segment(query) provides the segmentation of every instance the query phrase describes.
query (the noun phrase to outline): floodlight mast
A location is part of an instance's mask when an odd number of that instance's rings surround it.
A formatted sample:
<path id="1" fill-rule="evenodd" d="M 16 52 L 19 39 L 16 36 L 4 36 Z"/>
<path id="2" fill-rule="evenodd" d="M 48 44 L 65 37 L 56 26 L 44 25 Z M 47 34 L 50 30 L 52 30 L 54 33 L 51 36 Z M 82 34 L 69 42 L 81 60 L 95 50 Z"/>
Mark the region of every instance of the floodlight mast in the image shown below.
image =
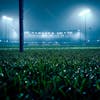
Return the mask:
<path id="1" fill-rule="evenodd" d="M 84 21 L 85 25 L 84 23 L 85 31 L 85 44 L 87 41 L 87 28 L 86 30 L 87 26 L 87 16 L 90 12 L 90 9 L 85 9 L 87 10 L 82 10 L 84 11 L 80 12 L 79 16 L 82 17 L 86 18 L 85 19 L 85 23 Z"/>
<path id="2" fill-rule="evenodd" d="M 19 51 L 22 52 L 24 51 L 24 36 L 23 23 L 23 6 L 24 2 L 23 4 L 24 0 L 19 0 L 19 27 L 20 39 L 19 37 L 20 42 L 19 47 Z"/>
<path id="3" fill-rule="evenodd" d="M 5 22 L 5 26 L 6 30 L 5 28 L 6 32 L 5 31 L 7 42 L 9 40 L 8 29 L 8 23 L 13 21 L 13 18 L 6 16 L 2 16 L 2 20 Z"/>

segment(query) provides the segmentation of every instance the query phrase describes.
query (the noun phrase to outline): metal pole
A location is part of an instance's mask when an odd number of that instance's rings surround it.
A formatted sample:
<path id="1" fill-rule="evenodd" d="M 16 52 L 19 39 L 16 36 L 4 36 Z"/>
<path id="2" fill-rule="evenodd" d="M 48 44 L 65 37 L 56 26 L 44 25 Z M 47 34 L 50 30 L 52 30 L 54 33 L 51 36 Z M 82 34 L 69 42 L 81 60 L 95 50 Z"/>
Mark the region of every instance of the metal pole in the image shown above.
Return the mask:
<path id="1" fill-rule="evenodd" d="M 8 20 L 6 23 L 6 41 L 8 41 Z"/>
<path id="2" fill-rule="evenodd" d="M 23 24 L 23 0 L 19 0 L 19 27 L 20 39 L 20 46 L 19 51 L 22 52 L 24 51 L 24 37 Z"/>
<path id="3" fill-rule="evenodd" d="M 86 14 L 85 17 L 85 45 L 87 41 L 87 33 L 86 26 L 87 28 L 86 21 Z"/>

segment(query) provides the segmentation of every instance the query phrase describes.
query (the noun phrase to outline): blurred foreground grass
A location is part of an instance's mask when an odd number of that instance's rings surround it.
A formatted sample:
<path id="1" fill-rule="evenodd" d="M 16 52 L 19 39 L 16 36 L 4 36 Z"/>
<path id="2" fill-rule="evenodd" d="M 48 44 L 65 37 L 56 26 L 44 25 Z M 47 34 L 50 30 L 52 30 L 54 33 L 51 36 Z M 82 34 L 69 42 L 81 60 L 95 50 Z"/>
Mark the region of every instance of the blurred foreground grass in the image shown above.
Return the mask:
<path id="1" fill-rule="evenodd" d="M 65 100 L 63 99 L 70 100 L 93 100 L 93 98 L 98 98 L 95 100 L 100 100 L 100 49 L 56 49 L 52 50 L 46 49 L 37 49 L 33 50 L 26 50 L 25 52 L 21 53 L 20 53 L 16 50 L 0 50 L 0 96 L 0 100 L 4 99 L 9 100 L 57 100 Z"/>

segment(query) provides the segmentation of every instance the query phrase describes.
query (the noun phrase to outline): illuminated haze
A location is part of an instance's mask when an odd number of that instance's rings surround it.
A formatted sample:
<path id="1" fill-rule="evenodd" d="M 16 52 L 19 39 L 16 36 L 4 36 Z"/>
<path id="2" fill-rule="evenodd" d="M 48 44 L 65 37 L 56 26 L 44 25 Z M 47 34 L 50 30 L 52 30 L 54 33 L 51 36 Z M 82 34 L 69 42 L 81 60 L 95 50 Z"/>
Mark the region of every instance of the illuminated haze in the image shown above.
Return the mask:
<path id="1" fill-rule="evenodd" d="M 80 12 L 84 9 L 88 9 L 87 8 L 91 9 L 91 14 L 87 16 L 87 31 L 90 37 L 91 38 L 96 39 L 100 38 L 100 19 L 99 21 L 100 13 L 100 0 L 24 0 L 24 30 L 27 31 L 61 31 L 72 30 L 79 29 L 82 31 L 84 31 L 84 19 L 78 16 Z M 16 31 L 18 32 L 18 0 L 0 0 L 0 18 L 3 16 L 4 15 L 10 16 L 14 19 L 13 24 L 16 24 L 14 25 L 13 25 Z M 2 23 L 1 18 L 0 21 L 0 26 L 2 29 Z M 2 31 L 1 29 L 0 31 Z"/>

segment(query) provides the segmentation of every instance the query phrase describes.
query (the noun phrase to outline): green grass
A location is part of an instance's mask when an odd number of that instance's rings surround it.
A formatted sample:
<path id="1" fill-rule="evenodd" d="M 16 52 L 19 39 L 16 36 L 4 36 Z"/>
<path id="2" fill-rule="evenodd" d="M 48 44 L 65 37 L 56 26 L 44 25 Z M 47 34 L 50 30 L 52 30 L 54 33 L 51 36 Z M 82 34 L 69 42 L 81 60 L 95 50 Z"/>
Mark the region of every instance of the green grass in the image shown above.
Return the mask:
<path id="1" fill-rule="evenodd" d="M 38 100 L 61 100 L 65 99 L 72 100 L 91 100 L 94 98 L 100 99 L 100 49 L 92 49 L 94 48 L 88 49 L 77 49 L 79 48 L 74 49 L 70 48 L 71 49 L 49 49 L 45 48 L 47 49 L 37 49 L 29 50 L 29 49 L 22 53 L 20 53 L 16 50 L 0 50 L 0 98 L 10 100 L 10 99 L 17 100 L 33 100 L 31 99 Z"/>

